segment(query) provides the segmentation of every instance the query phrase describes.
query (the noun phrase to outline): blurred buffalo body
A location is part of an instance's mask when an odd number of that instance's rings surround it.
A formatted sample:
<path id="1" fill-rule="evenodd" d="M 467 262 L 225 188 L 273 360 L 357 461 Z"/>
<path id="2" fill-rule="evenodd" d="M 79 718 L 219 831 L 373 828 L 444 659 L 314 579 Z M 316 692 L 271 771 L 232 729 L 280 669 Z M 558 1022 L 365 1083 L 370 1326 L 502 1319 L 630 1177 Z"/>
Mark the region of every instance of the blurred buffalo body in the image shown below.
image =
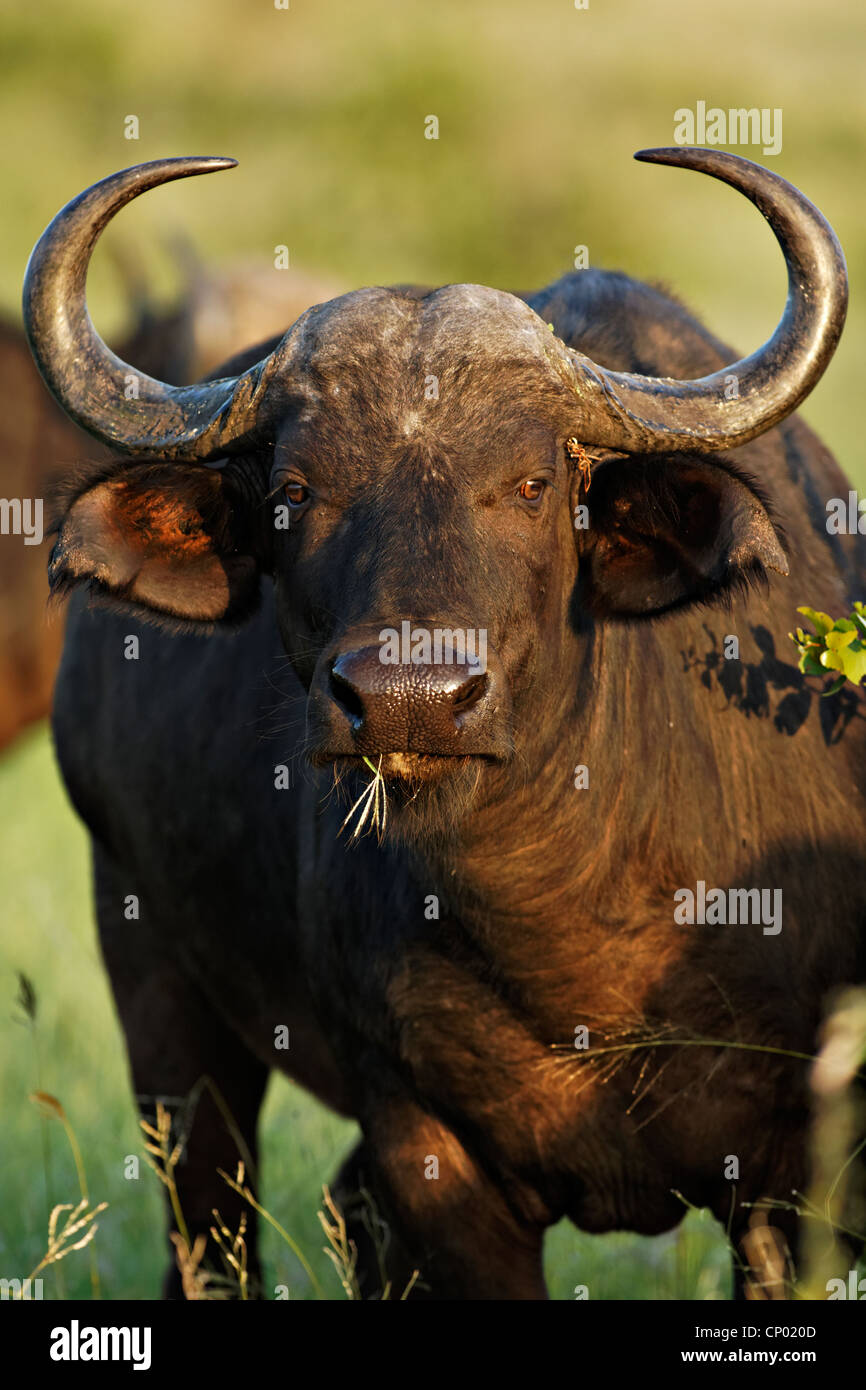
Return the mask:
<path id="1" fill-rule="evenodd" d="M 308 306 L 331 298 L 340 292 L 334 283 L 293 271 L 265 270 L 250 261 L 206 272 L 185 252 L 183 290 L 175 305 L 158 309 L 140 288 L 132 296 L 136 324 L 117 349 L 121 356 L 149 375 L 180 386 L 202 377 L 239 348 L 285 330 Z M 0 751 L 28 725 L 47 716 L 63 637 L 62 609 L 48 607 L 47 562 L 51 541 L 26 546 L 21 535 L 0 535 Z M 74 463 L 109 457 L 106 449 L 70 422 L 49 395 L 35 368 L 23 331 L 15 323 L 0 321 L 0 496 L 7 499 L 46 498 L 56 478 L 67 476 Z"/>
<path id="2" fill-rule="evenodd" d="M 184 292 L 173 318 L 173 340 L 178 357 L 174 373 L 162 378 L 179 385 L 199 380 L 242 349 L 282 333 L 311 305 L 323 303 L 342 293 L 346 287 L 328 279 L 289 269 L 281 270 L 252 261 L 243 261 L 214 270 L 207 269 L 184 255 Z M 155 356 L 166 349 L 164 318 L 153 316 L 153 348 Z M 147 317 L 143 317 L 139 334 L 146 350 L 149 342 Z M 145 359 L 135 356 L 133 346 L 123 360 L 139 363 Z"/>
<path id="3" fill-rule="evenodd" d="M 63 634 L 63 625 L 56 614 L 49 614 L 46 569 L 49 544 L 25 545 L 22 535 L 0 535 L 0 749 L 6 746 L 25 726 L 47 715 Z M 71 423 L 50 397 L 35 368 L 22 329 L 0 321 L 0 458 L 2 462 L 0 493 L 6 499 L 45 498 L 54 478 L 65 473 L 77 459 L 105 457 L 106 451 Z"/>

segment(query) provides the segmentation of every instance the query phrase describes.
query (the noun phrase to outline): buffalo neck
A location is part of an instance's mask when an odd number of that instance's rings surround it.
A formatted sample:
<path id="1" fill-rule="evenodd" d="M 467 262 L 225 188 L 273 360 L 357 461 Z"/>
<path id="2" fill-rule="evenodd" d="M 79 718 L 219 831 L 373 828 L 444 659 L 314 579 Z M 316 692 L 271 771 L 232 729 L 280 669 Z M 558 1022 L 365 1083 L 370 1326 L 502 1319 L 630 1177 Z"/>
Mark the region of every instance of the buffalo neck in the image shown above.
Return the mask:
<path id="1" fill-rule="evenodd" d="M 715 811 L 706 783 L 715 770 L 706 766 L 701 806 L 690 806 L 682 789 L 694 784 L 694 731 L 683 696 L 663 676 L 664 655 L 656 634 L 645 625 L 597 626 L 587 637 L 576 639 L 573 662 L 564 668 L 556 690 L 555 717 L 546 720 L 544 741 L 524 740 L 516 727 L 516 757 L 488 796 L 471 809 L 452 836 L 421 852 L 425 869 L 439 880 L 464 930 L 499 954 L 511 940 L 522 950 L 528 938 L 543 940 L 545 952 L 572 958 L 586 932 L 606 934 L 647 903 L 647 912 L 657 911 L 658 896 L 692 872 L 688 851 L 672 863 L 671 843 L 693 847 L 706 840 Z M 695 817 L 708 815 L 702 830 Z"/>

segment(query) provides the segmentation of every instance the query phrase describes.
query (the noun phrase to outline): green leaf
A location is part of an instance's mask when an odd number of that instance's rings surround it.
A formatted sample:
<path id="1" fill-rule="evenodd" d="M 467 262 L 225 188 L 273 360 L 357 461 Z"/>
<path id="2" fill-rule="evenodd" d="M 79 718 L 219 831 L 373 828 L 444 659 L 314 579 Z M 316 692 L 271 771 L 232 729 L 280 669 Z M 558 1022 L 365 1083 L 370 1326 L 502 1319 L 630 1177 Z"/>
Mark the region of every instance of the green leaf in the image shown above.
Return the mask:
<path id="1" fill-rule="evenodd" d="M 828 649 L 822 652 L 819 659 L 821 665 L 826 669 L 843 671 L 843 661 L 842 654 Z"/>
<path id="2" fill-rule="evenodd" d="M 799 670 L 805 674 L 823 676 L 825 671 L 814 658 L 809 651 L 802 651 L 798 665 Z"/>
<path id="3" fill-rule="evenodd" d="M 832 651 L 838 651 L 849 646 L 857 638 L 857 630 L 852 622 L 847 629 L 841 629 L 838 622 L 835 628 L 826 634 L 825 639 L 826 647 Z"/>
<path id="4" fill-rule="evenodd" d="M 802 614 L 810 620 L 819 636 L 823 636 L 833 628 L 833 620 L 825 613 L 819 610 L 815 610 L 807 606 L 798 607 L 797 611 Z"/>
<path id="5" fill-rule="evenodd" d="M 840 665 L 838 669 L 842 670 L 846 676 L 853 684 L 858 685 L 866 678 L 866 644 L 859 642 L 853 643 L 848 647 L 839 652 Z"/>

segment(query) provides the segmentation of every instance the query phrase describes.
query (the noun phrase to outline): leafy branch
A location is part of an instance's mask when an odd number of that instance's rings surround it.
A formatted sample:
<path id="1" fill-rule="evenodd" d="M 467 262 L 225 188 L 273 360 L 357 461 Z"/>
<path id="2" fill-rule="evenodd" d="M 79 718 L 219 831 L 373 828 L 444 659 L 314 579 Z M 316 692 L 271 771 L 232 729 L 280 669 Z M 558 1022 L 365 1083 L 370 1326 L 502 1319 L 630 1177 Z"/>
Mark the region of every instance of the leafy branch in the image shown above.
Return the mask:
<path id="1" fill-rule="evenodd" d="M 856 686 L 866 679 L 866 603 L 855 602 L 850 617 L 834 620 L 826 613 L 806 606 L 796 609 L 812 623 L 815 632 L 806 632 L 798 627 L 795 633 L 788 634 L 799 650 L 799 670 L 807 675 L 824 676 L 836 671 L 838 675 L 823 695 L 828 696 L 836 693 L 849 681 Z"/>

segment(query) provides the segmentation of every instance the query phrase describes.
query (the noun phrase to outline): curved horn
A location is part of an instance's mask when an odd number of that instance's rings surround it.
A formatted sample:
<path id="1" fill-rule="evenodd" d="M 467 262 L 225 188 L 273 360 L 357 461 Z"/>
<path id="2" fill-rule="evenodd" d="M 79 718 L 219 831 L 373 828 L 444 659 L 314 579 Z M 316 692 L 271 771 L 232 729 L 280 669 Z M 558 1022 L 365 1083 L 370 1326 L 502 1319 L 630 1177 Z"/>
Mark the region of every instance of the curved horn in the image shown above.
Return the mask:
<path id="1" fill-rule="evenodd" d="M 681 381 L 608 371 L 572 349 L 569 354 L 577 376 L 577 389 L 587 408 L 586 440 L 625 451 L 655 452 L 692 449 L 725 449 L 740 445 L 768 430 L 796 409 L 820 379 L 836 347 L 843 328 L 847 306 L 847 273 L 843 254 L 835 234 L 820 212 L 790 183 L 751 161 L 731 154 L 698 148 L 659 148 L 636 152 L 636 160 L 695 169 L 733 186 L 758 207 L 780 242 L 788 270 L 788 294 L 783 317 L 771 338 L 752 355 L 699 380 Z M 738 394 L 733 400 L 725 397 L 732 376 L 736 377 Z"/>
<path id="2" fill-rule="evenodd" d="M 24 325 L 37 366 L 49 389 L 70 417 L 97 438 L 130 454 L 159 454 L 164 457 L 208 460 L 251 436 L 268 358 L 241 376 L 181 388 L 162 383 L 130 367 L 109 350 L 93 327 L 86 304 L 86 277 L 91 254 L 101 232 L 120 209 L 142 193 L 172 180 L 234 167 L 237 161 L 227 158 L 193 157 L 158 160 L 138 165 L 103 179 L 67 204 L 46 229 L 31 254 L 24 281 L 23 302 Z"/>

